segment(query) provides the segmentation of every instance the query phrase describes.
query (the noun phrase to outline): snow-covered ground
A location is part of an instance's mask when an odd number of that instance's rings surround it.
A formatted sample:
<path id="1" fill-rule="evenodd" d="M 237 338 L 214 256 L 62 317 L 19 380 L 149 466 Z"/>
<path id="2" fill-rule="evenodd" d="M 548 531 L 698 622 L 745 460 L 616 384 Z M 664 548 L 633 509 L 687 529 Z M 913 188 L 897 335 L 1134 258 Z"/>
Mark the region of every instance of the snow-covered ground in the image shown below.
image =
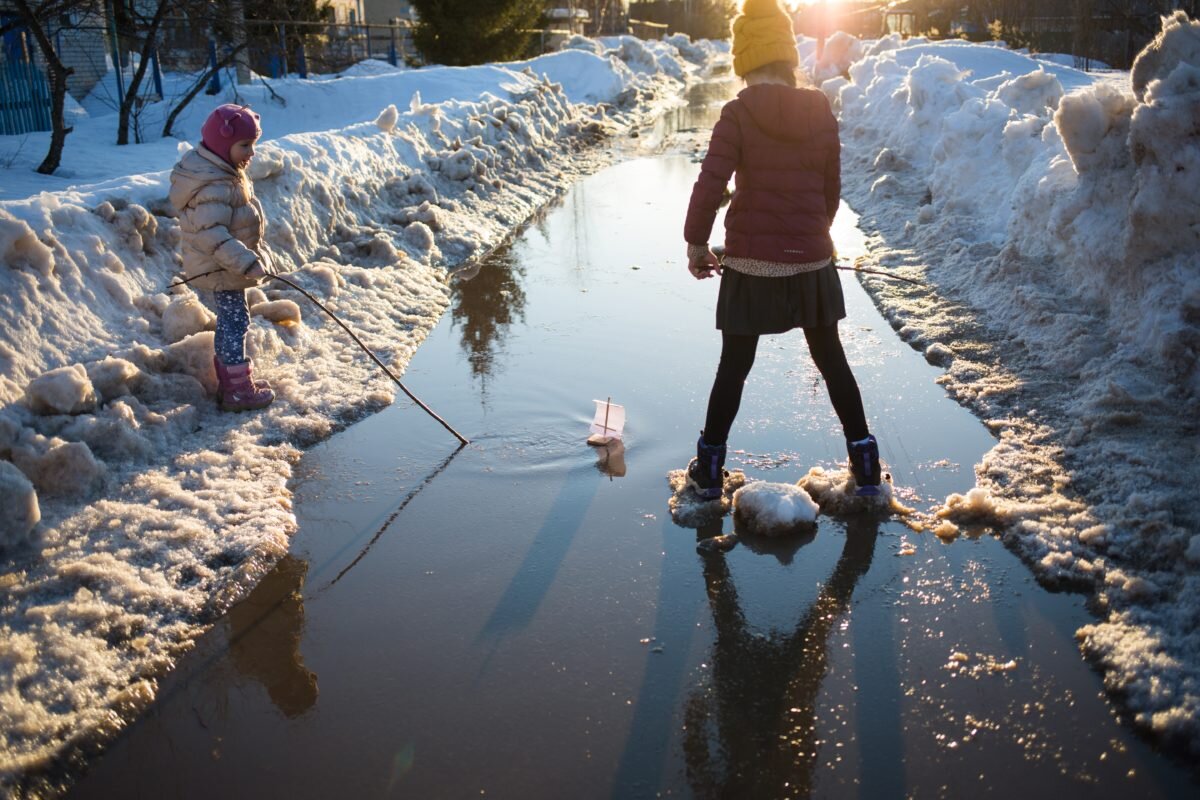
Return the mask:
<path id="1" fill-rule="evenodd" d="M 927 288 L 865 276 L 867 287 L 901 336 L 946 369 L 946 389 L 978 413 L 1001 440 L 977 468 L 980 490 L 968 498 L 953 498 L 940 513 L 943 518 L 994 522 L 1045 581 L 1090 587 L 1100 619 L 1077 632 L 1082 648 L 1146 729 L 1200 753 L 1200 515 L 1195 497 L 1200 471 L 1200 141 L 1200 25 L 1176 16 L 1130 73 L 1085 73 L 993 46 L 890 38 L 869 43 L 837 34 L 817 64 L 813 41 L 798 46 L 842 120 L 844 194 L 872 238 L 867 264 L 921 281 Z"/>
<path id="2" fill-rule="evenodd" d="M 67 143 L 62 176 L 44 177 L 31 172 L 46 142 L 0 137 L 4 200 L 0 205 L 0 564 L 0 790 L 89 743 L 103 740 L 154 697 L 156 680 L 203 630 L 285 552 L 294 522 L 287 483 L 302 448 L 394 400 L 394 387 L 337 327 L 290 289 L 251 290 L 252 323 L 247 350 L 279 396 L 270 410 L 246 415 L 218 414 L 211 399 L 213 317 L 188 287 L 167 291 L 178 270 L 178 226 L 166 201 L 168 170 L 188 145 L 172 139 L 119 148 L 114 145 L 116 117 L 87 102 Z M 600 157 L 593 145 L 680 101 L 682 87 L 720 56 L 721 47 L 676 38 L 649 43 L 626 37 L 603 41 L 574 40 L 568 50 L 523 62 L 464 68 L 395 69 L 365 64 L 337 78 L 278 81 L 270 88 L 240 87 L 240 97 L 261 111 L 266 138 L 249 170 L 268 215 L 268 247 L 304 287 L 324 300 L 399 372 L 447 306 L 446 269 L 484 254 Z M 198 101 L 176 128 L 194 132 L 213 105 L 235 99 L 228 94 Z"/>
<path id="3" fill-rule="evenodd" d="M 868 264 L 922 281 L 926 288 L 867 278 L 868 287 L 901 336 L 946 368 L 945 388 L 980 415 L 1001 440 L 977 468 L 979 489 L 944 503 L 938 535 L 951 523 L 994 524 L 1047 581 L 1090 587 L 1100 619 L 1079 632 L 1081 645 L 1145 728 L 1200 750 L 1200 523 L 1192 493 L 1197 480 L 1200 323 L 1200 141 L 1200 28 L 1175 22 L 1160 51 L 1132 73 L 1086 73 L 994 46 L 834 37 L 817 65 L 811 40 L 797 44 L 841 117 L 845 194 L 872 238 Z M 0 530 L 0 669 L 1 781 L 45 764 L 78 742 L 105 735 L 153 697 L 156 676 L 285 549 L 291 525 L 287 480 L 300 448 L 392 400 L 393 388 L 335 328 L 289 292 L 271 289 L 258 298 L 249 348 L 281 399 L 263 415 L 219 416 L 208 399 L 211 319 L 189 292 L 163 293 L 175 273 L 177 227 L 164 205 L 166 174 L 181 146 L 172 140 L 124 148 L 110 146 L 115 120 L 101 115 L 76 120 L 60 179 L 30 175 L 45 145 L 0 138 L 4 201 L 0 208 Z M 395 366 L 402 367 L 446 305 L 443 268 L 484 252 L 577 174 L 576 151 L 671 97 L 713 50 L 676 39 L 665 44 L 575 40 L 570 50 L 530 62 L 463 69 L 390 70 L 374 63 L 336 79 L 275 82 L 286 108 L 262 89 L 241 91 L 263 114 L 268 141 L 252 170 L 270 219 L 270 247 Z M 225 96 L 207 99 L 177 125 L 188 132 Z"/>

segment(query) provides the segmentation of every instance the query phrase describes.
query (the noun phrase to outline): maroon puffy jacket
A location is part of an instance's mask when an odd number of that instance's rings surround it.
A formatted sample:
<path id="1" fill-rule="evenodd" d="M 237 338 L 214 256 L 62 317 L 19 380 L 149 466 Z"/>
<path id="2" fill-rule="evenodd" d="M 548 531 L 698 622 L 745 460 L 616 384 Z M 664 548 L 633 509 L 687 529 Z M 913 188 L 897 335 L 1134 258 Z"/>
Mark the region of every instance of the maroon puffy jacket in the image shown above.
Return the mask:
<path id="1" fill-rule="evenodd" d="M 689 244 L 707 244 L 723 192 L 731 176 L 735 176 L 735 188 L 725 222 L 725 247 L 728 256 L 787 263 L 808 263 L 831 257 L 833 250 L 829 229 L 838 207 L 840 195 L 840 145 L 837 124 L 824 93 L 812 88 L 793 88 L 778 84 L 755 84 L 744 89 L 723 108 L 691 195 L 683 236 Z"/>

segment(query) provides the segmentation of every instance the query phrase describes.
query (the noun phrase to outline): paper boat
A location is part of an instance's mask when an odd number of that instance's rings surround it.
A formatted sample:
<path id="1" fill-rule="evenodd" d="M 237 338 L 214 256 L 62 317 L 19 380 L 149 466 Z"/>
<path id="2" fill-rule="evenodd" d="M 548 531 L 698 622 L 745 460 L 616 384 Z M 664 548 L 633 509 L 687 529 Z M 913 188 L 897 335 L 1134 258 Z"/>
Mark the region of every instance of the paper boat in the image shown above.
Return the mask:
<path id="1" fill-rule="evenodd" d="M 591 433 L 587 441 L 591 445 L 604 445 L 615 439 L 618 440 L 622 439 L 626 417 L 624 406 L 613 404 L 610 399 L 605 401 L 595 400 L 596 408 L 594 418 L 589 429 Z"/>

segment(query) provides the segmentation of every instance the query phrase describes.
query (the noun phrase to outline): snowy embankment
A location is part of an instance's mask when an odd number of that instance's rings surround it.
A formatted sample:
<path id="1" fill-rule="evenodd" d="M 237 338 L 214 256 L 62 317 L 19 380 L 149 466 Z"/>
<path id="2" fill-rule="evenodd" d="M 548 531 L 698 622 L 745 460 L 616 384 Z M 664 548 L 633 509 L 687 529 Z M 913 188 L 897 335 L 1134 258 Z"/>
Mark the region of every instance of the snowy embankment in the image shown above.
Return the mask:
<path id="1" fill-rule="evenodd" d="M 0 637 L 0 788 L 31 791 L 27 777 L 107 737 L 154 697 L 156 680 L 205 628 L 285 552 L 294 523 L 287 484 L 300 449 L 394 400 L 394 387 L 335 325 L 281 283 L 250 291 L 252 322 L 247 349 L 279 398 L 260 414 L 221 415 L 212 400 L 212 317 L 189 288 L 166 290 L 177 274 L 178 226 L 166 201 L 168 172 L 183 144 L 146 144 L 142 175 L 105 174 L 104 154 L 120 152 L 115 169 L 128 165 L 137 147 L 116 148 L 78 139 L 88 126 L 79 123 L 71 142 L 89 152 L 88 176 L 108 182 L 0 203 Z M 625 38 L 602 42 L 574 41 L 573 49 L 520 63 L 456 69 L 393 70 L 332 81 L 291 81 L 275 86 L 288 108 L 257 101 L 268 137 L 249 170 L 267 212 L 269 246 L 276 260 L 295 267 L 294 280 L 322 299 L 399 373 L 447 305 L 446 268 L 483 254 L 584 170 L 582 150 L 664 107 L 717 51 L 678 38 L 653 44 Z M 210 100 L 179 130 L 192 130 L 221 97 Z"/>
<path id="2" fill-rule="evenodd" d="M 942 517 L 997 524 L 1045 581 L 1091 586 L 1100 620 L 1079 630 L 1080 645 L 1145 728 L 1200 753 L 1200 518 L 1197 501 L 1200 400 L 1200 138 L 1200 25 L 1178 16 L 1165 20 L 1163 33 L 1129 73 L 1083 73 L 994 46 L 888 39 L 862 43 L 840 33 L 830 42 L 822 63 L 814 63 L 812 42 L 799 45 L 842 121 L 844 193 L 871 237 L 870 265 L 925 282 L 929 289 L 864 276 L 864 282 L 901 336 L 947 370 L 943 380 L 951 393 L 978 413 L 1001 440 L 977 468 L 980 491 L 947 502 Z"/>

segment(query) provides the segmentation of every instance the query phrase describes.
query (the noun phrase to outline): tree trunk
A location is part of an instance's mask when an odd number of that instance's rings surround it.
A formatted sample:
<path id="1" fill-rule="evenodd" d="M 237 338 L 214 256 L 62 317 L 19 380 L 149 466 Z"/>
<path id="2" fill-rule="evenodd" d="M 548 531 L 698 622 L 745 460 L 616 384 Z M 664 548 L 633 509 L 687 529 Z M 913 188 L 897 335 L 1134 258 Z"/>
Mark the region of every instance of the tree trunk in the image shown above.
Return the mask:
<path id="1" fill-rule="evenodd" d="M 155 46 L 160 26 L 167 10 L 168 0 L 159 0 L 156 10 L 144 37 L 138 67 L 120 104 L 116 145 L 128 145 L 129 121 L 134 107 L 138 99 L 138 93 L 150 59 L 149 57 Z"/>
<path id="2" fill-rule="evenodd" d="M 237 53 L 236 64 L 236 79 L 238 84 L 243 85 L 249 84 L 251 80 L 251 74 L 248 54 L 246 50 L 247 41 L 246 22 L 244 0 L 231 0 L 230 7 L 232 27 L 232 39 L 231 44 Z"/>
<path id="3" fill-rule="evenodd" d="M 52 103 L 51 111 L 52 135 L 50 147 L 46 157 L 36 170 L 40 174 L 53 174 L 60 165 L 66 137 L 73 129 L 65 126 L 65 116 L 64 111 L 67 88 L 67 78 L 75 71 L 60 60 L 40 20 L 34 14 L 26 0 L 15 0 L 17 12 L 36 40 L 48 69 Z"/>
<path id="4" fill-rule="evenodd" d="M 70 68 L 52 69 L 50 77 L 52 104 L 51 112 L 52 126 L 52 134 L 50 148 L 44 160 L 37 168 L 37 172 L 43 174 L 53 174 L 60 165 L 66 137 L 73 129 L 65 126 L 65 118 L 64 111 L 67 88 L 67 78 L 74 70 Z"/>

